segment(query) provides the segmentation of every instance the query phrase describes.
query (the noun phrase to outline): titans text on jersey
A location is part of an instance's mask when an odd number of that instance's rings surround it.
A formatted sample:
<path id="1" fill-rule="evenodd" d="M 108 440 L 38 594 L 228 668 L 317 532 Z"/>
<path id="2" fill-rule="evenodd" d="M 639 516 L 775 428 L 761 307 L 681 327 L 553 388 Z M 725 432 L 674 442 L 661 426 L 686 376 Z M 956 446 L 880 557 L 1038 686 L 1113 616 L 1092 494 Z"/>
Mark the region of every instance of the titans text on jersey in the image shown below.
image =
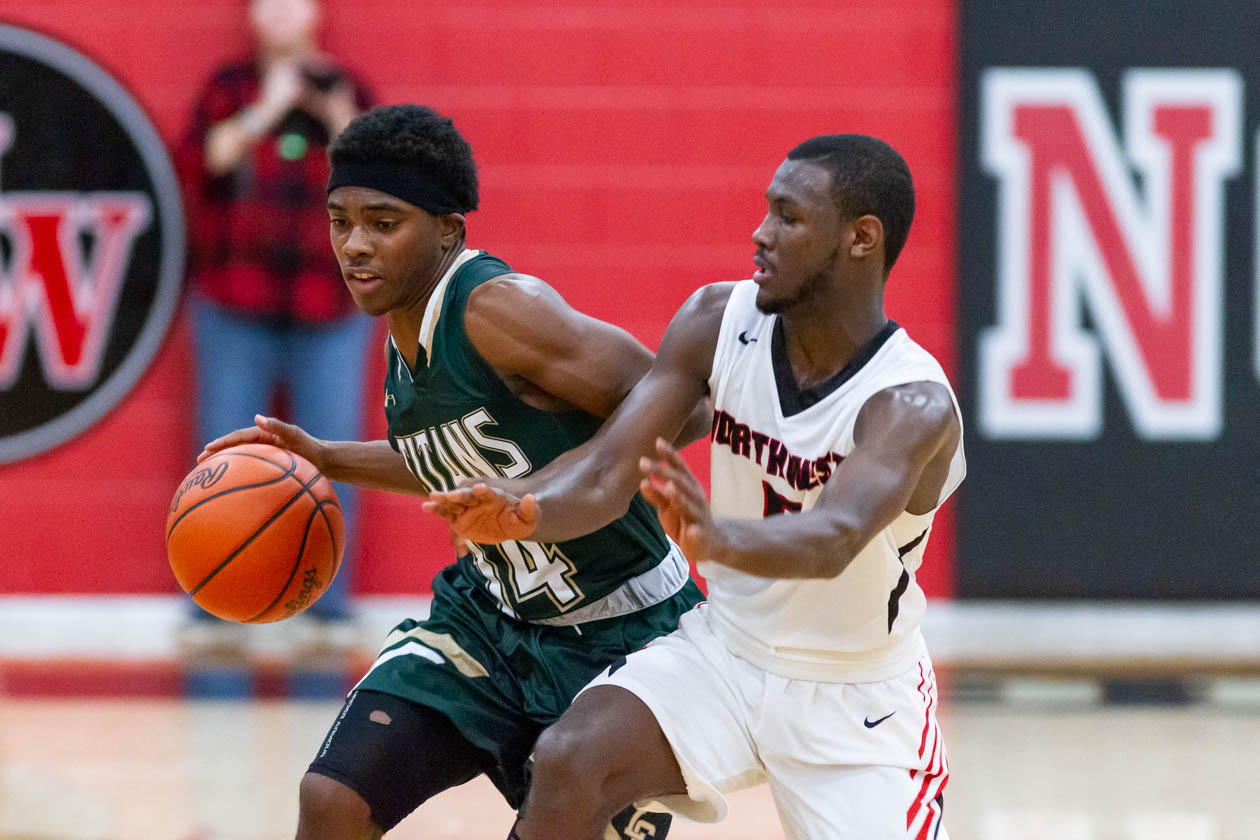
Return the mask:
<path id="1" fill-rule="evenodd" d="M 531 472 L 530 460 L 512 440 L 493 436 L 483 431 L 483 427 L 498 425 L 487 409 L 481 407 L 455 420 L 395 438 L 410 470 L 429 492 L 454 489 L 459 480 L 491 475 L 515 478 Z"/>

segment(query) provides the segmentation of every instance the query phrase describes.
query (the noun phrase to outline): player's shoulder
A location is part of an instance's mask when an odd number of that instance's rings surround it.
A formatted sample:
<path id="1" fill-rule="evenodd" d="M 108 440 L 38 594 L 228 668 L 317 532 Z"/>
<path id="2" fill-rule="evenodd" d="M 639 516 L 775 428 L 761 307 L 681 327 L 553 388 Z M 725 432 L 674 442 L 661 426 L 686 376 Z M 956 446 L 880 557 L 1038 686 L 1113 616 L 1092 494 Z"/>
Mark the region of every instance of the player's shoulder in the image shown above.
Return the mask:
<path id="1" fill-rule="evenodd" d="M 552 307 L 565 305 L 563 299 L 556 290 L 540 278 L 521 273 L 508 271 L 484 279 L 469 291 L 464 312 L 465 320 L 483 318 L 499 323 L 518 320 L 536 318 Z"/>
<path id="2" fill-rule="evenodd" d="M 722 308 L 726 306 L 739 283 L 730 281 L 706 284 L 700 287 L 688 298 L 687 304 L 703 309 Z"/>
<path id="3" fill-rule="evenodd" d="M 697 326 L 707 324 L 720 324 L 726 308 L 738 284 L 734 282 L 719 282 L 704 285 L 695 290 L 684 303 L 675 317 L 676 321 Z"/>
<path id="4" fill-rule="evenodd" d="M 893 408 L 921 416 L 934 422 L 940 419 L 947 419 L 956 415 L 953 399 L 949 388 L 945 383 L 934 380 L 918 380 L 894 384 L 874 392 L 865 402 L 863 409 Z"/>
<path id="5" fill-rule="evenodd" d="M 658 361 L 680 367 L 707 380 L 710 376 L 726 308 L 736 283 L 715 283 L 703 286 L 694 291 L 674 315 L 661 342 L 657 357 Z"/>
<path id="6" fill-rule="evenodd" d="M 554 348 L 565 341 L 565 336 L 572 336 L 575 324 L 583 323 L 578 314 L 554 288 L 539 278 L 530 275 L 507 271 L 484 279 L 471 289 L 463 306 L 463 330 L 473 347 L 494 367 L 507 370 L 526 355 L 526 348 Z"/>
<path id="7" fill-rule="evenodd" d="M 896 435 L 908 443 L 919 442 L 933 447 L 942 440 L 954 438 L 961 432 L 961 423 L 950 388 L 946 383 L 932 379 L 897 383 L 881 389 L 870 395 L 863 404 L 858 414 L 854 437 L 863 438 L 867 430 L 879 429 Z"/>
<path id="8" fill-rule="evenodd" d="M 554 291 L 551 286 L 541 279 L 534 276 L 509 270 L 486 278 L 476 286 L 472 293 L 482 296 L 498 297 L 503 296 L 520 296 L 533 297 L 545 291 Z"/>

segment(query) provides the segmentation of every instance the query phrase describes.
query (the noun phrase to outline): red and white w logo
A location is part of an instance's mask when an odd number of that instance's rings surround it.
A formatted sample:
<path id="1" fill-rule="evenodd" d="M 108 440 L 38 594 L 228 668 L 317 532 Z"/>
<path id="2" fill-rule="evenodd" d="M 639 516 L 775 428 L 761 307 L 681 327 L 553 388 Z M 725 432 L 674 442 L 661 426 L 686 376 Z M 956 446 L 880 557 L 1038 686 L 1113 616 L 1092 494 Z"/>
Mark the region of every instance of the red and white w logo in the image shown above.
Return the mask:
<path id="1" fill-rule="evenodd" d="M 1237 172 L 1241 153 L 1241 80 L 1231 70 L 1133 70 L 1123 81 L 1124 151 L 1110 126 L 1094 76 L 1083 69 L 993 69 L 982 80 L 982 154 L 984 167 L 1000 180 L 997 266 L 999 323 L 982 334 L 980 350 L 980 421 L 991 437 L 1090 439 L 1102 432 L 1101 356 L 1104 349 L 1137 434 L 1146 439 L 1213 439 L 1221 427 L 1223 181 Z M 1087 309 L 1096 331 L 1086 331 L 1081 315 Z M 1129 166 L 1139 172 L 1144 190 L 1136 188 Z"/>
<path id="2" fill-rule="evenodd" d="M 0 192 L 0 234 L 12 244 L 8 260 L 0 263 L 0 390 L 12 386 L 20 373 L 28 337 L 33 332 L 47 385 L 62 390 L 88 389 L 96 382 L 134 240 L 148 225 L 151 218 L 151 198 L 140 192 L 61 193 L 57 192 Z M 13 138 L 12 123 L 5 119 L 0 126 L 0 156 Z"/>

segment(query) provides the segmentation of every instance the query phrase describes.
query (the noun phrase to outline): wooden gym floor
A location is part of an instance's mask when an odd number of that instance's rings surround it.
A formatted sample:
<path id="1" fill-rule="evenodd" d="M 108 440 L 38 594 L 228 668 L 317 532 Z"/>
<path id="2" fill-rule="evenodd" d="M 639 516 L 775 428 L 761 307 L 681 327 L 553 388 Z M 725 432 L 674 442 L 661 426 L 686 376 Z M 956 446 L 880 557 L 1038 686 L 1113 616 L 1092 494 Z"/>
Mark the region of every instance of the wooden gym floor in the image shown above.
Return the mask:
<path id="1" fill-rule="evenodd" d="M 0 839 L 49 840 L 265 840 L 293 837 L 296 783 L 337 708 L 336 702 L 16 699 L 0 696 Z M 1153 706 L 1102 705 L 1080 697 L 1080 692 L 1050 692 L 1022 701 L 946 700 L 941 722 L 949 742 L 952 773 L 946 796 L 946 824 L 953 840 L 1247 840 L 1260 836 L 1260 813 L 1255 806 L 1256 751 L 1260 746 L 1260 703 Z M 479 780 L 431 801 L 389 836 L 402 840 L 503 840 L 511 813 L 486 781 Z M 764 787 L 735 795 L 729 820 L 717 827 L 677 823 L 674 840 L 778 840 L 782 835 Z"/>

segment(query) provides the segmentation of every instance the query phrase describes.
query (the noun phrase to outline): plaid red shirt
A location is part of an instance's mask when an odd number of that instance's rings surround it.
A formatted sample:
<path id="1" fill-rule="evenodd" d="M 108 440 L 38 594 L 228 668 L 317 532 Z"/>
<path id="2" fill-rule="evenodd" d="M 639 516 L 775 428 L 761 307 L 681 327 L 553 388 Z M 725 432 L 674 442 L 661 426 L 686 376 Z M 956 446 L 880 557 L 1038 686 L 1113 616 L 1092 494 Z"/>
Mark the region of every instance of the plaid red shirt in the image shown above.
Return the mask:
<path id="1" fill-rule="evenodd" d="M 188 205 L 190 282 L 205 298 L 237 311 L 280 322 L 323 322 L 342 316 L 354 308 L 329 243 L 326 200 L 328 132 L 321 121 L 296 108 L 228 174 L 212 178 L 204 169 L 205 140 L 209 129 L 257 100 L 261 82 L 258 65 L 252 58 L 225 66 L 214 73 L 199 97 L 192 119 L 176 157 Z M 340 69 L 354 85 L 359 109 L 370 107 L 370 93 L 350 72 Z"/>

